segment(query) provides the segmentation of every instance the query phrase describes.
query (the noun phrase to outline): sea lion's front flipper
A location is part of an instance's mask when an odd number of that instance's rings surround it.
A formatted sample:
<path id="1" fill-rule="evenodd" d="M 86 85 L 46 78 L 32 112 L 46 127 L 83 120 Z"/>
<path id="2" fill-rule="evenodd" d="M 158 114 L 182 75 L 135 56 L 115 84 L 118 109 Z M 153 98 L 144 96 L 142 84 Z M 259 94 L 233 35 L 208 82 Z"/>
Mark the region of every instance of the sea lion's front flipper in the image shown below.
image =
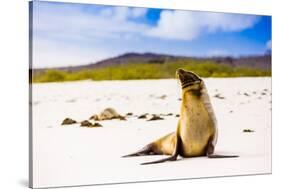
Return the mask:
<path id="1" fill-rule="evenodd" d="M 176 160 L 178 155 L 179 155 L 179 153 L 181 142 L 180 137 L 177 135 L 176 134 L 175 148 L 172 156 L 170 157 L 158 160 L 149 162 L 141 163 L 141 165 L 145 165 L 152 164 L 160 163 L 168 161 L 174 161 Z"/>
<path id="2" fill-rule="evenodd" d="M 208 143 L 206 155 L 208 158 L 235 158 L 240 156 L 234 155 L 222 155 L 214 154 L 214 146 L 212 142 L 213 141 L 212 138 L 211 138 Z"/>

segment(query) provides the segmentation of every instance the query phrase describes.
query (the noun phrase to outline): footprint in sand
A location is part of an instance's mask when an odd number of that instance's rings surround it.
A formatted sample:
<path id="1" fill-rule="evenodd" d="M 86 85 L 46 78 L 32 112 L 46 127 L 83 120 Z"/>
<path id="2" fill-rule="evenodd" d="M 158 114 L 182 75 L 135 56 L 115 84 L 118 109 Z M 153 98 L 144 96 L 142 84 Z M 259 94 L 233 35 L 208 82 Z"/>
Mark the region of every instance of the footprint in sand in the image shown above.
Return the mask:
<path id="1" fill-rule="evenodd" d="M 224 99 L 226 98 L 220 95 L 222 94 L 217 93 L 219 94 L 214 95 L 213 97 L 220 99 Z"/>

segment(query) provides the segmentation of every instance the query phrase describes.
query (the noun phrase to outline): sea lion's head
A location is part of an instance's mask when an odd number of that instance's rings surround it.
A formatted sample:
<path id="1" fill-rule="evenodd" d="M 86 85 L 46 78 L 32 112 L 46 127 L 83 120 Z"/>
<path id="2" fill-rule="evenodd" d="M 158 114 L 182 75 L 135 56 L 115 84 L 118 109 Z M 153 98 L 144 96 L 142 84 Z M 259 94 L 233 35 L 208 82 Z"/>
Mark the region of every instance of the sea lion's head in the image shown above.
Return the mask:
<path id="1" fill-rule="evenodd" d="M 203 81 L 199 76 L 192 72 L 191 71 L 187 71 L 183 69 L 179 69 L 176 71 L 176 75 L 178 79 L 179 78 L 183 92 L 183 93 L 188 92 L 193 92 L 191 93 L 197 96 L 201 94 L 201 90 L 203 86 Z"/>

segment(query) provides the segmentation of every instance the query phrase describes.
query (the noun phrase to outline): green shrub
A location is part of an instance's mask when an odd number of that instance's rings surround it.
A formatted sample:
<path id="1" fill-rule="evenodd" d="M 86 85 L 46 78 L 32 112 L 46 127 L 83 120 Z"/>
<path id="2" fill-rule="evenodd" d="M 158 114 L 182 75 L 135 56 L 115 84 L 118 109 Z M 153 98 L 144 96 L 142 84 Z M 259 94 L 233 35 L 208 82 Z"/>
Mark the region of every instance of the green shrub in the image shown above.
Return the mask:
<path id="1" fill-rule="evenodd" d="M 132 63 L 116 65 L 100 68 L 95 68 L 86 70 L 82 70 L 71 72 L 64 71 L 51 69 L 33 76 L 33 82 L 49 82 L 72 81 L 89 79 L 96 80 L 121 80 L 144 79 L 154 79 L 171 78 L 175 78 L 175 73 L 178 68 L 182 68 L 186 70 L 192 71 L 196 73 L 202 77 L 230 77 L 271 76 L 271 71 L 245 67 L 232 67 L 227 65 L 219 64 L 208 61 L 202 62 L 204 61 L 190 60 L 178 60 L 174 61 L 168 61 L 162 64 L 156 64 L 137 62 L 135 61 Z"/>
<path id="2" fill-rule="evenodd" d="M 65 81 L 66 77 L 66 73 L 58 70 L 50 69 L 51 70 L 47 70 L 42 74 L 41 74 L 38 76 L 35 75 L 34 79 L 36 80 L 34 81 L 41 82 L 52 82 L 61 81 Z"/>

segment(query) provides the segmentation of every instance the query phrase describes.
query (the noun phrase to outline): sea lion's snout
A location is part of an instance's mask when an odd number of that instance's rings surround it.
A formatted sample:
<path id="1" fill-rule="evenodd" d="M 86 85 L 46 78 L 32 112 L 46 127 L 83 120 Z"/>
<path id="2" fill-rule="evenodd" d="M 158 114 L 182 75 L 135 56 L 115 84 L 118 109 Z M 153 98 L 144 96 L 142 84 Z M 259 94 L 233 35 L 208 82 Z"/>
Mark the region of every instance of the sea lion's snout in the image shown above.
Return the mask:
<path id="1" fill-rule="evenodd" d="M 181 83 L 183 89 L 184 88 L 194 84 L 195 83 L 200 82 L 201 80 L 195 73 L 188 71 L 186 71 L 182 69 L 178 69 L 176 72 L 176 74 L 178 77 Z"/>

